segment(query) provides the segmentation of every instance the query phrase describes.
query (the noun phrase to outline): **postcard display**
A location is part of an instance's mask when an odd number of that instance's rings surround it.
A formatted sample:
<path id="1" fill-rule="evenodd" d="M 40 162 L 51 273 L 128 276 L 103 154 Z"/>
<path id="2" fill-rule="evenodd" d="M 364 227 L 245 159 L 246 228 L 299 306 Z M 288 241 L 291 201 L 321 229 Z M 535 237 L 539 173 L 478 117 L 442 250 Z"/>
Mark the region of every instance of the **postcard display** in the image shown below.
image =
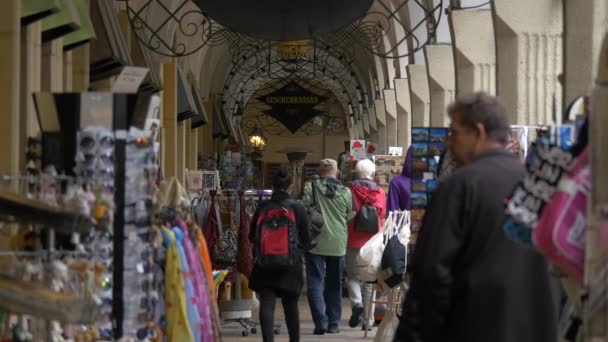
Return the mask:
<path id="1" fill-rule="evenodd" d="M 440 156 L 445 151 L 448 132 L 447 128 L 412 127 L 412 166 L 411 189 L 411 242 L 414 246 L 427 207 L 431 200 L 433 192 L 438 188 L 438 182 L 436 178 Z"/>

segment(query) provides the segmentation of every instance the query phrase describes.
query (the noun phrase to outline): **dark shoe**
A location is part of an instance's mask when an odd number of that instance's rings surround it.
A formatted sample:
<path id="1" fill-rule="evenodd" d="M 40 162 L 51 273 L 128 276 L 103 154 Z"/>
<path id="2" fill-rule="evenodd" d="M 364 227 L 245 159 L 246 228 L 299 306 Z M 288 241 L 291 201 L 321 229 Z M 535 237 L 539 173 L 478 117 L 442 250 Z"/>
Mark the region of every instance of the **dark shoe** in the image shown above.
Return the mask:
<path id="1" fill-rule="evenodd" d="M 324 335 L 326 333 L 326 329 L 322 329 L 321 327 L 321 329 L 315 328 L 313 334 L 316 335 Z"/>
<path id="2" fill-rule="evenodd" d="M 338 334 L 340 332 L 338 328 L 329 328 L 327 331 L 327 333 L 332 334 Z"/>
<path id="3" fill-rule="evenodd" d="M 361 305 L 357 305 L 353 307 L 351 316 L 349 320 L 349 325 L 352 329 L 356 327 L 361 323 L 361 319 L 364 312 L 364 308 Z"/>

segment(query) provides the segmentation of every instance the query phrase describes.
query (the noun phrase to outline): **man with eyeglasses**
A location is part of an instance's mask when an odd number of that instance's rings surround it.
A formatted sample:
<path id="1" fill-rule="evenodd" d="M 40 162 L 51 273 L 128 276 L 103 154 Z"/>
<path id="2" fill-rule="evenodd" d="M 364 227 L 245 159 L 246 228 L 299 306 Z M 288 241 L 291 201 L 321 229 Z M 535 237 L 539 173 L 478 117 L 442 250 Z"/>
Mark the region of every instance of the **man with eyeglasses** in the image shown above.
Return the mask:
<path id="1" fill-rule="evenodd" d="M 494 97 L 480 92 L 459 98 L 447 109 L 451 120 L 448 148 L 451 155 L 461 166 L 443 180 L 426 213 L 409 268 L 412 274 L 410 289 L 404 302 L 403 311 L 394 342 L 557 342 L 557 304 L 552 294 L 552 284 L 544 258 L 534 250 L 519 245 L 504 234 L 501 227 L 504 217 L 504 201 L 524 174 L 524 168 L 504 147 L 509 136 L 510 128 L 505 107 Z"/>

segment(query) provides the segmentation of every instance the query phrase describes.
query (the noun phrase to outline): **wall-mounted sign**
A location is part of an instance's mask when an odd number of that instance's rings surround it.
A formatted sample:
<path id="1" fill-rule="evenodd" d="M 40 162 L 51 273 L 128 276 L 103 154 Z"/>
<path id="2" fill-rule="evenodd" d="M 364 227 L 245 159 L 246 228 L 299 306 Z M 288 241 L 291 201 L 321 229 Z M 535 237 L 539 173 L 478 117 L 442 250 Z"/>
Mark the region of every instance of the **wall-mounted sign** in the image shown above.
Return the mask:
<path id="1" fill-rule="evenodd" d="M 286 127 L 292 133 L 294 133 L 311 120 L 323 113 L 313 107 L 327 101 L 327 98 L 316 94 L 301 86 L 295 82 L 290 82 L 281 88 L 273 92 L 260 97 L 260 101 L 271 107 L 271 109 L 264 112 L 265 114 L 274 118 Z"/>

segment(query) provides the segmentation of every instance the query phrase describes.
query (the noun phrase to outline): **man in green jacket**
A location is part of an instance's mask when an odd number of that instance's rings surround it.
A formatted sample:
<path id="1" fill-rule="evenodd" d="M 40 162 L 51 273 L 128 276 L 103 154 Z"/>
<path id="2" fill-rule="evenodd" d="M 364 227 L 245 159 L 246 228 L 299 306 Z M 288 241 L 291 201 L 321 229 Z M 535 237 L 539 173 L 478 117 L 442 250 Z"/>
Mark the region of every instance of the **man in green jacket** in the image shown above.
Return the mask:
<path id="1" fill-rule="evenodd" d="M 315 247 L 308 253 L 306 263 L 308 299 L 315 327 L 314 334 L 321 335 L 328 333 L 338 333 L 342 310 L 342 275 L 344 271 L 344 257 L 346 253 L 347 235 L 347 222 L 354 216 L 351 191 L 337 179 L 338 171 L 337 162 L 332 159 L 323 159 L 320 163 L 320 179 L 306 184 L 303 191 L 302 201 L 305 206 L 309 207 L 313 206 L 315 197 L 323 213 L 324 223 L 320 233 L 314 240 Z M 312 197 L 315 190 L 316 196 Z"/>

